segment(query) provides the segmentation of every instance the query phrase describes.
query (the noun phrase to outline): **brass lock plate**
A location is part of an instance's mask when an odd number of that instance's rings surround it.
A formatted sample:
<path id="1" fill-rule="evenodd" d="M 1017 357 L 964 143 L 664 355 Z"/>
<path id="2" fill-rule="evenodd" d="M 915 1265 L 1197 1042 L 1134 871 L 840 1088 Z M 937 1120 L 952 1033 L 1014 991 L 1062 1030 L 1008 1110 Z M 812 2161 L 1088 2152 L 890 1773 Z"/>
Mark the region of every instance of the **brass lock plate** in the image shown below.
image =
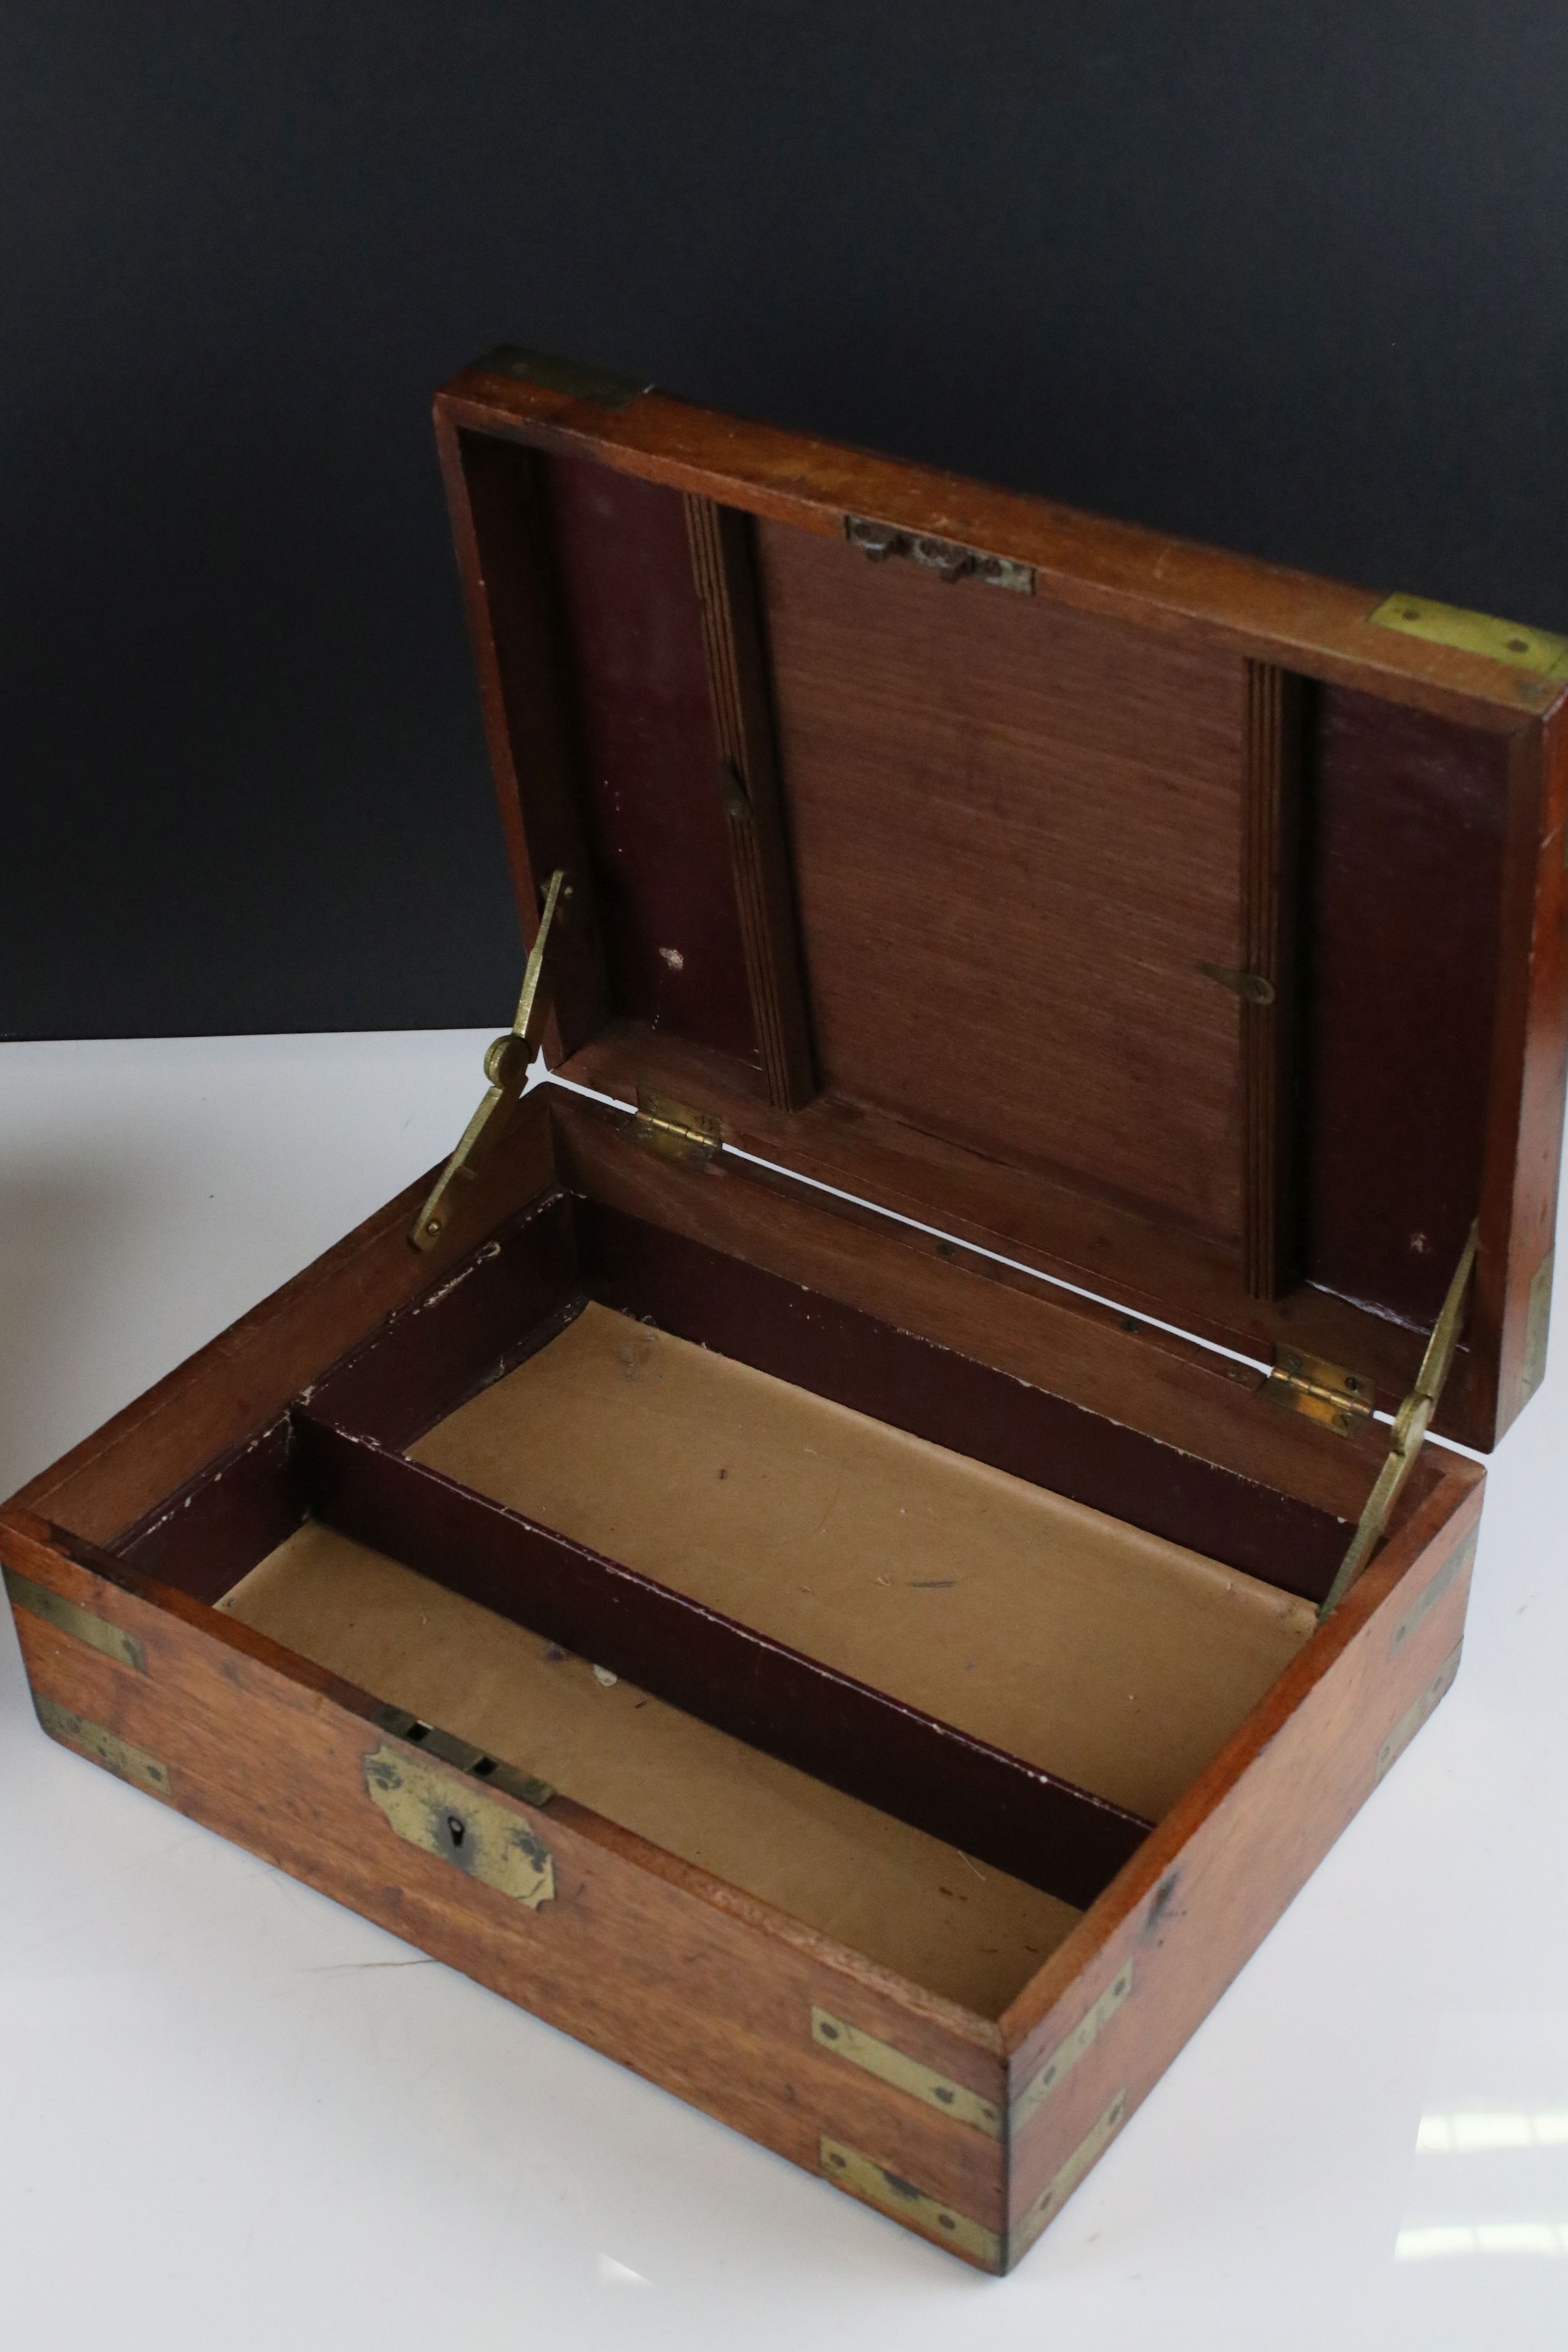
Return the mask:
<path id="1" fill-rule="evenodd" d="M 384 1744 L 364 1757 L 365 1787 L 371 1800 L 400 1839 L 534 1910 L 555 1896 L 553 1868 L 549 1848 L 531 1825 L 465 1775 L 433 1757 L 411 1757 Z"/>

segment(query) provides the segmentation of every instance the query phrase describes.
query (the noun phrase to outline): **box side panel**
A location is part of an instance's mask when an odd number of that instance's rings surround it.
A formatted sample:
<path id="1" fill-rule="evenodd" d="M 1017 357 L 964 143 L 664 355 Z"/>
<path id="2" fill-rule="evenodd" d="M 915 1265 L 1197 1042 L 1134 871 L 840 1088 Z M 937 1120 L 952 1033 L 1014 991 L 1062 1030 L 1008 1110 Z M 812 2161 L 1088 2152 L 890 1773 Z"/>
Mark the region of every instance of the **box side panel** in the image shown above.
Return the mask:
<path id="1" fill-rule="evenodd" d="M 1303 947 L 1310 996 L 1301 1079 L 1306 1149 L 1304 1277 L 1316 1286 L 1423 1328 L 1435 1321 L 1479 1206 L 1488 1131 L 1488 1082 L 1506 964 L 1502 878 L 1510 809 L 1508 739 L 1456 727 L 1368 697 L 1329 688 L 1314 698 L 1309 759 Z"/>
<path id="2" fill-rule="evenodd" d="M 1544 729 L 1516 736 L 1513 742 L 1514 835 L 1505 883 L 1504 923 L 1509 935 L 1529 940 L 1529 955 L 1510 958 L 1498 1024 L 1489 1137 L 1489 1171 L 1482 1205 L 1482 1255 L 1478 1265 L 1478 1309 L 1490 1340 L 1486 1370 L 1497 1383 L 1492 1406 L 1498 1436 L 1528 1402 L 1544 1376 L 1568 1070 L 1568 719 L 1559 710 Z"/>
<path id="3" fill-rule="evenodd" d="M 36 1704 L 54 1735 L 214 1830 L 808 2169 L 859 2195 L 984 2269 L 998 2266 L 1002 2221 L 1001 2063 L 996 2029 L 912 1988 L 558 1797 L 540 1808 L 497 1798 L 483 1780 L 461 1783 L 463 1801 L 505 1806 L 547 1858 L 552 1892 L 537 1905 L 487 1882 L 397 1832 L 374 1794 L 366 1760 L 379 1756 L 416 1775 L 428 1759 L 373 1723 L 375 1702 L 196 1602 L 83 1567 L 58 1536 L 43 1543 L 14 1523 L 0 1528 L 10 1582 L 22 1578 L 15 1612 Z M 83 1623 L 108 1629 L 103 1641 L 84 1637 Z"/>
<path id="4" fill-rule="evenodd" d="M 421 1179 L 19 1492 L 13 1504 L 46 1515 L 94 1542 L 109 1543 L 219 1454 L 268 1423 L 298 1392 L 398 1306 L 414 1297 L 469 1252 L 485 1230 L 548 1189 L 554 1177 L 548 1109 L 535 1095 L 524 1101 L 515 1128 L 467 1192 L 460 1213 L 435 1249 L 422 1253 L 409 1244 L 409 1230 L 431 1180 Z M 475 1101 L 484 1090 L 483 1072 L 475 1069 Z"/>
<path id="5" fill-rule="evenodd" d="M 1330 1622 L 1003 2021 L 1010 2054 L 1009 2263 L 1021 2259 L 1130 2115 L 1152 2089 L 1450 1686 L 1458 1667 L 1481 1497 L 1477 1483 L 1447 1485 L 1391 1543 Z"/>

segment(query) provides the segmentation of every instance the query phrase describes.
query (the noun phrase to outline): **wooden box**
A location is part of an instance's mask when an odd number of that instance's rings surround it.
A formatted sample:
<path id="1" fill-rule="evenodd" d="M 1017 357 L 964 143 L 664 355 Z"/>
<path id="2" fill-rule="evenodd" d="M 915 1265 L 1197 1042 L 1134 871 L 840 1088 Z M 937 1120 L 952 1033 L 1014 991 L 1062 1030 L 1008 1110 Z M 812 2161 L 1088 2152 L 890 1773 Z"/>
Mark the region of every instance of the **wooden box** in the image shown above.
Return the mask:
<path id="1" fill-rule="evenodd" d="M 523 1005 L 453 1168 L 391 1205 L 15 1498 L 2 1521 L 6 1577 L 40 1719 L 54 1737 L 981 2267 L 1006 2270 L 1053 2218 L 1449 1685 L 1457 1670 L 1483 1474 L 1424 1430 L 1489 1448 L 1542 1376 L 1564 1085 L 1564 645 L 1531 630 L 1339 587 L 765 427 L 505 347 L 444 390 L 436 410 L 504 825 L 531 955 Z M 521 1086 L 536 1041 L 566 1085 Z"/>

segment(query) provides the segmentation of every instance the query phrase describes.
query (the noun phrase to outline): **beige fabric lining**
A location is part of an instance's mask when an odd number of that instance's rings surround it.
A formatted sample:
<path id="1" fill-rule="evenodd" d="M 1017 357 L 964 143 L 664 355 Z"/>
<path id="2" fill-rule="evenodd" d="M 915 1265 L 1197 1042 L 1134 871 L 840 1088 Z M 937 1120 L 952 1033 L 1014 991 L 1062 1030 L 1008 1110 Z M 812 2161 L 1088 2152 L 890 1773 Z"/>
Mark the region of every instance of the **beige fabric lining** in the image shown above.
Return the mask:
<path id="1" fill-rule="evenodd" d="M 244 1622 L 412 1712 L 544 1779 L 594 1810 L 926 1987 L 995 2018 L 1077 1922 L 1078 1911 L 666 1706 L 624 1680 L 605 1688 L 586 1663 L 323 1527 L 306 1527 L 278 1549 L 218 1605 Z"/>
<path id="2" fill-rule="evenodd" d="M 1113 1519 L 593 1304 L 545 1349 L 454 1413 L 409 1451 L 415 1458 L 785 1643 L 1154 1820 L 1166 1811 L 1269 1686 L 1313 1628 L 1310 1604 Z"/>
<path id="3" fill-rule="evenodd" d="M 771 1635 L 1154 1818 L 1216 1752 L 1311 1631 L 1310 1607 L 1159 1539 L 593 1305 L 559 1339 L 412 1446 L 411 1455 Z M 998 2016 L 1079 1916 L 1071 1907 L 749 1748 L 624 1682 L 604 1686 L 584 1662 L 331 1530 L 310 1526 L 279 1547 L 220 1606 L 371 1691 L 541 1776 L 595 1811 L 981 2014 Z"/>

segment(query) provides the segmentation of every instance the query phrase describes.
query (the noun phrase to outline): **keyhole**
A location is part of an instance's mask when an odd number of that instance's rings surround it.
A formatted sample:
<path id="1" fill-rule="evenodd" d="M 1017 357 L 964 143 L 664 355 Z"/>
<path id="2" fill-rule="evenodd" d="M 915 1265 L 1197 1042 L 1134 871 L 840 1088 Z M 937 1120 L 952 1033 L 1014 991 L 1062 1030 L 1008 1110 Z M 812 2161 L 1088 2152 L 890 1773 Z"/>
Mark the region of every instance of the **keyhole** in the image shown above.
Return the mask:
<path id="1" fill-rule="evenodd" d="M 460 1849 L 464 1842 L 466 1833 L 466 1825 L 461 1817 L 450 1813 L 446 1821 L 453 1849 Z"/>

